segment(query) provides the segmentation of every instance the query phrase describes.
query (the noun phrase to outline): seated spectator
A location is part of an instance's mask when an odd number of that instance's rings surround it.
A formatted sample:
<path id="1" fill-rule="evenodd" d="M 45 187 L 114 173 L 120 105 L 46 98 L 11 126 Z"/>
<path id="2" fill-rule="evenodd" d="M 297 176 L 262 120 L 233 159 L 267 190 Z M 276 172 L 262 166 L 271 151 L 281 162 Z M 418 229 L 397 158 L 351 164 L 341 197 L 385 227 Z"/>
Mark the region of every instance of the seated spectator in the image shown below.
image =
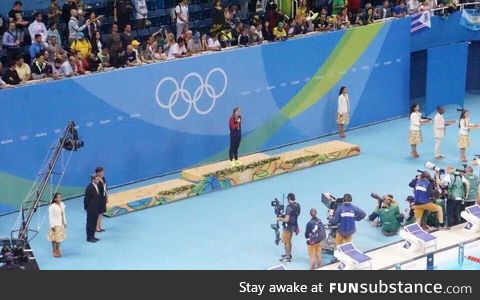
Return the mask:
<path id="1" fill-rule="evenodd" d="M 420 3 L 418 0 L 408 0 L 407 3 L 407 10 L 408 14 L 412 14 L 417 12 L 419 11 Z"/>
<path id="2" fill-rule="evenodd" d="M 131 44 L 138 60 L 141 61 L 140 57 L 140 53 L 139 49 L 141 44 L 140 43 L 139 41 L 135 40 L 133 40 Z"/>
<path id="3" fill-rule="evenodd" d="M 23 83 L 18 74 L 16 70 L 16 60 L 12 60 L 9 64 L 9 68 L 3 73 L 2 79 L 6 84 L 11 85 L 18 85 L 22 83 Z"/>
<path id="4" fill-rule="evenodd" d="M 333 25 L 331 21 L 331 18 L 328 13 L 328 9 L 325 7 L 323 7 L 318 17 L 315 21 L 315 26 L 317 31 L 328 31 L 332 29 Z"/>
<path id="5" fill-rule="evenodd" d="M 104 71 L 103 66 L 96 52 L 91 52 L 89 56 L 86 60 L 83 61 L 85 67 L 86 66 L 90 72 Z"/>
<path id="6" fill-rule="evenodd" d="M 274 40 L 276 41 L 281 40 L 286 40 L 287 38 L 287 32 L 285 31 L 283 22 L 279 22 L 277 26 L 277 27 L 274 28 L 273 31 Z"/>
<path id="7" fill-rule="evenodd" d="M 336 17 L 336 24 L 337 28 L 346 28 L 350 26 L 350 21 L 347 14 L 347 9 L 345 8 L 343 8 Z"/>
<path id="8" fill-rule="evenodd" d="M 50 27 L 47 32 L 47 42 L 50 42 L 51 38 L 54 37 L 56 41 L 57 44 L 61 46 L 62 43 L 61 36 L 57 28 L 57 23 L 52 23 L 51 22 Z"/>
<path id="9" fill-rule="evenodd" d="M 101 51 L 97 55 L 100 61 L 101 67 L 103 69 L 112 67 L 111 60 L 110 62 L 109 48 L 105 47 L 103 47 Z"/>
<path id="10" fill-rule="evenodd" d="M 235 24 L 239 22 L 240 22 L 240 16 L 237 5 L 236 4 L 232 4 L 229 8 L 229 10 L 231 21 L 232 22 Z"/>
<path id="11" fill-rule="evenodd" d="M 63 77 L 62 74 L 61 68 L 63 63 L 63 61 L 61 57 L 56 57 L 58 58 L 55 58 L 54 62 L 52 65 L 52 77 L 55 79 L 59 79 Z"/>
<path id="12" fill-rule="evenodd" d="M 393 12 L 393 16 L 399 18 L 405 17 L 407 13 L 407 8 L 404 1 L 402 0 L 399 4 L 394 7 Z"/>
<path id="13" fill-rule="evenodd" d="M 241 34 L 243 30 L 244 24 L 240 22 L 236 24 L 235 28 L 231 30 L 232 40 L 231 46 L 237 46 L 238 44 L 238 40 L 241 35 Z"/>
<path id="14" fill-rule="evenodd" d="M 263 25 L 260 23 L 255 26 L 256 32 L 256 33 L 261 41 L 262 42 L 264 41 L 263 32 Z"/>
<path id="15" fill-rule="evenodd" d="M 209 36 L 208 38 L 207 34 L 203 34 L 201 38 L 201 43 L 202 51 L 208 51 L 208 42 Z"/>
<path id="16" fill-rule="evenodd" d="M 4 72 L 3 67 L 3 65 L 0 61 L 0 89 L 6 88 L 10 87 L 10 84 L 8 84 L 4 81 L 3 81 L 2 77 Z"/>
<path id="17" fill-rule="evenodd" d="M 419 7 L 419 11 L 425 11 L 430 10 L 435 8 L 435 5 L 433 1 L 428 0 L 424 0 Z"/>
<path id="18" fill-rule="evenodd" d="M 171 32 L 167 33 L 165 43 L 163 49 L 163 51 L 166 55 L 167 59 L 171 59 L 175 57 L 172 52 L 174 48 L 175 43 L 175 39 L 173 33 L 169 33 Z"/>
<path id="19" fill-rule="evenodd" d="M 193 32 L 190 30 L 186 30 L 184 34 L 182 36 L 185 42 L 185 44 L 187 48 L 188 51 L 188 44 L 191 40 L 193 36 Z"/>
<path id="20" fill-rule="evenodd" d="M 245 27 L 242 28 L 242 32 L 238 39 L 238 46 L 241 47 L 245 47 L 250 45 L 249 36 L 249 28 L 245 26 Z"/>
<path id="21" fill-rule="evenodd" d="M 264 40 L 268 41 L 272 41 L 276 38 L 275 37 L 273 34 L 272 30 L 270 30 L 270 25 L 268 21 L 265 21 L 262 31 L 262 35 L 264 39 Z"/>
<path id="22" fill-rule="evenodd" d="M 218 38 L 220 34 L 220 33 L 216 35 L 214 35 L 208 39 L 207 50 L 212 51 L 219 51 L 221 50 L 221 46 L 220 42 Z"/>
<path id="23" fill-rule="evenodd" d="M 262 43 L 263 41 L 257 31 L 256 27 L 253 25 L 250 26 L 249 35 L 249 41 L 250 45 L 257 45 Z"/>
<path id="24" fill-rule="evenodd" d="M 43 35 L 37 34 L 36 33 L 34 42 L 31 45 L 29 50 L 30 54 L 30 57 L 32 61 L 41 51 L 42 50 L 46 49 L 43 43 L 42 36 Z"/>
<path id="25" fill-rule="evenodd" d="M 95 52 L 96 53 L 100 52 L 103 48 L 105 44 L 100 33 L 101 32 L 95 32 L 94 37 L 94 38 L 91 42 L 92 49 L 91 52 Z"/>
<path id="26" fill-rule="evenodd" d="M 83 56 L 81 52 L 77 51 L 75 54 L 76 61 L 75 59 L 75 61 L 77 73 L 80 75 L 86 75 L 91 73 L 89 70 L 88 61 L 87 63 L 87 58 Z M 90 54 L 89 52 L 88 57 Z"/>
<path id="27" fill-rule="evenodd" d="M 351 15 L 351 20 L 353 21 L 357 19 L 358 14 L 362 13 L 361 12 L 362 1 L 360 0 L 347 0 L 349 1 L 345 1 L 345 4 L 347 9 L 347 13 L 350 17 Z M 367 5 L 371 7 L 371 3 L 366 3 L 365 8 L 365 10 L 368 9 Z"/>
<path id="28" fill-rule="evenodd" d="M 81 54 L 82 58 L 84 58 L 88 57 L 92 49 L 92 47 L 90 43 L 85 37 L 82 31 L 77 34 L 78 39 L 72 42 L 71 46 L 70 44 L 70 49 L 73 51 L 78 52 Z"/>
<path id="29" fill-rule="evenodd" d="M 124 66 L 125 67 L 127 67 L 138 66 L 142 64 L 137 55 L 132 45 L 128 45 L 123 58 Z"/>
<path id="30" fill-rule="evenodd" d="M 156 51 L 153 51 L 151 45 L 149 47 L 148 41 L 153 39 L 150 36 L 147 41 L 145 41 L 141 48 L 139 52 L 139 57 L 141 62 L 145 64 L 149 64 L 155 62 L 155 60 L 154 55 Z"/>
<path id="31" fill-rule="evenodd" d="M 200 36 L 200 32 L 197 31 L 193 36 L 188 42 L 187 45 L 187 49 L 190 53 L 194 54 L 202 52 L 202 46 Z"/>
<path id="32" fill-rule="evenodd" d="M 304 34 L 307 32 L 307 28 L 301 23 L 295 20 L 292 20 L 290 24 L 290 26 L 288 30 L 288 36 L 292 37 L 296 35 L 303 34 Z"/>
<path id="33" fill-rule="evenodd" d="M 154 42 L 156 42 L 156 46 L 155 48 L 162 50 L 164 47 L 166 40 L 167 32 L 165 29 L 161 28 L 161 29 L 154 33 L 153 33 L 151 37 L 153 38 Z"/>
<path id="34" fill-rule="evenodd" d="M 75 56 L 71 55 L 70 55 L 67 60 L 65 60 L 61 66 L 60 71 L 62 76 L 69 77 L 77 76 L 78 74 L 76 63 L 76 59 Z"/>
<path id="35" fill-rule="evenodd" d="M 34 40 L 36 35 L 39 34 L 42 36 L 42 41 L 46 43 L 47 39 L 47 29 L 45 25 L 42 21 L 42 14 L 38 12 L 37 12 L 32 16 L 34 17 L 34 21 L 29 25 L 28 30 L 32 41 Z"/>
<path id="36" fill-rule="evenodd" d="M 376 9 L 374 15 L 376 20 L 378 19 L 382 19 L 389 18 L 393 17 L 392 11 L 390 7 L 390 4 L 388 0 L 384 0 L 383 3 L 382 7 Z"/>
<path id="37" fill-rule="evenodd" d="M 19 55 L 17 58 L 15 68 L 18 75 L 21 81 L 24 82 L 29 81 L 31 78 L 31 70 L 29 65 L 24 62 L 24 59 L 22 55 Z"/>
<path id="38" fill-rule="evenodd" d="M 369 7 L 366 12 L 364 12 L 358 15 L 357 20 L 357 24 L 360 25 L 365 25 L 372 24 L 374 20 L 374 16 L 373 9 L 372 7 Z"/>
<path id="39" fill-rule="evenodd" d="M 232 45 L 233 43 L 237 44 L 237 41 L 234 41 L 233 38 L 232 31 L 228 29 L 225 29 L 216 34 L 211 34 L 211 36 L 217 35 L 220 42 L 221 47 L 223 48 L 232 47 Z"/>
<path id="40" fill-rule="evenodd" d="M 57 41 L 57 39 L 55 36 L 51 36 L 49 39 L 49 43 L 46 49 L 49 53 L 48 60 L 52 64 L 57 56 L 65 53 L 64 49 L 61 46 Z"/>
<path id="41" fill-rule="evenodd" d="M 32 79 L 36 80 L 40 79 L 44 79 L 51 76 L 52 71 L 50 66 L 47 62 L 46 57 L 49 57 L 47 56 L 45 51 L 40 53 L 39 53 L 36 58 L 34 64 L 33 62 L 31 70 L 32 74 Z"/>
<path id="42" fill-rule="evenodd" d="M 186 49 L 184 40 L 181 38 L 179 38 L 177 42 L 178 43 L 175 43 L 170 51 L 175 58 L 182 58 L 187 57 L 192 55 Z"/>

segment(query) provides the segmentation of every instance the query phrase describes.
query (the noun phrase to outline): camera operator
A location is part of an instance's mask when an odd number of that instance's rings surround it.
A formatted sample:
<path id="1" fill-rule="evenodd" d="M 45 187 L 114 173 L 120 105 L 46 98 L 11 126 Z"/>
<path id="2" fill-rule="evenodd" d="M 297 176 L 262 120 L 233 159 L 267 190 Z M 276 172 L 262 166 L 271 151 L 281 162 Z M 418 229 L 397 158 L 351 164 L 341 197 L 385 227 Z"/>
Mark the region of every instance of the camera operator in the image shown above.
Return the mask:
<path id="1" fill-rule="evenodd" d="M 466 179 L 464 175 L 453 167 L 452 166 L 448 166 L 444 175 L 441 178 L 439 172 L 436 172 L 435 175 L 437 184 L 441 185 L 446 188 L 448 193 L 447 200 L 447 223 L 450 227 L 461 223 L 460 215 L 462 210 L 462 206 L 465 199 L 466 194 L 469 189 L 469 183 Z"/>
<path id="2" fill-rule="evenodd" d="M 336 233 L 335 240 L 337 246 L 346 243 L 351 242 L 353 234 L 356 232 L 355 221 L 359 221 L 365 218 L 366 214 L 364 211 L 351 204 L 352 200 L 352 196 L 348 193 L 344 195 L 343 200 L 344 201 L 337 209 L 335 213 L 331 222 L 332 225 L 338 225 L 338 229 Z"/>
<path id="3" fill-rule="evenodd" d="M 307 223 L 306 228 L 305 235 L 310 262 L 310 269 L 313 270 L 317 268 L 321 267 L 321 242 L 326 239 L 326 231 L 324 226 L 320 219 L 317 216 L 317 212 L 315 208 L 312 208 L 310 211 L 311 220 Z"/>
<path id="4" fill-rule="evenodd" d="M 381 229 L 382 233 L 386 236 L 391 236 L 396 235 L 400 227 L 400 222 L 403 221 L 403 216 L 400 212 L 399 208 L 398 203 L 394 200 L 392 195 L 384 196 L 380 209 L 379 207 L 376 211 L 380 219 L 381 225 Z"/>
<path id="5" fill-rule="evenodd" d="M 294 231 L 297 235 L 299 231 L 297 220 L 300 213 L 300 205 L 296 201 L 295 196 L 292 192 L 287 195 L 288 204 L 285 210 L 285 214 L 277 218 L 277 220 L 283 222 L 282 242 L 284 243 L 286 253 L 281 257 L 280 262 L 290 262 L 292 258 L 291 252 L 292 250 L 292 245 L 291 240 Z"/>
<path id="6" fill-rule="evenodd" d="M 413 196 L 408 196 L 405 201 L 407 202 L 409 206 L 405 211 L 405 212 L 407 216 L 403 225 L 405 226 L 408 225 L 415 223 L 415 219 L 414 206 L 415 200 Z"/>
<path id="7" fill-rule="evenodd" d="M 469 189 L 468 189 L 464 204 L 464 208 L 462 210 L 467 207 L 474 205 L 476 202 L 480 204 L 480 198 L 478 194 L 478 189 L 480 182 L 479 178 L 478 176 L 473 174 L 473 167 L 469 165 L 466 169 L 465 177 L 469 184 Z"/>
<path id="8" fill-rule="evenodd" d="M 425 211 L 431 212 L 437 214 L 437 220 L 441 227 L 447 228 L 444 222 L 444 218 L 442 208 L 438 205 L 432 202 L 432 200 L 435 196 L 435 188 L 434 183 L 430 175 L 427 171 L 425 171 L 410 182 L 409 186 L 414 189 L 414 202 L 413 206 L 414 210 L 415 220 L 417 224 L 422 225 L 422 218 Z"/>

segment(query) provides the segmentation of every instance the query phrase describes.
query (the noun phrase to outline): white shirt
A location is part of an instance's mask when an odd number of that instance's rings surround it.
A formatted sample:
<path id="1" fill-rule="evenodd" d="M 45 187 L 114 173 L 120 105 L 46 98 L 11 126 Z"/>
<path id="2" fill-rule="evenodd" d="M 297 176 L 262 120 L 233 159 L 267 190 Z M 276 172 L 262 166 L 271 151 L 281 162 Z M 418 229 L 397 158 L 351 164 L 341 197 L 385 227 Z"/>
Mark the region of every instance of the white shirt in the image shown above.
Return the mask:
<path id="1" fill-rule="evenodd" d="M 147 18 L 148 10 L 145 0 L 136 0 L 134 6 L 135 6 L 136 14 L 136 19 L 142 19 Z"/>
<path id="2" fill-rule="evenodd" d="M 176 43 L 170 47 L 167 56 L 167 58 L 172 58 L 176 57 L 173 55 L 178 54 L 183 54 L 187 53 L 185 46 L 182 46 L 181 49 L 178 45 L 178 43 Z"/>
<path id="3" fill-rule="evenodd" d="M 469 125 L 470 123 L 468 118 L 466 119 L 461 119 L 459 124 L 460 124 L 459 134 L 462 135 L 469 135 Z"/>
<path id="4" fill-rule="evenodd" d="M 412 112 L 410 116 L 410 130 L 416 131 L 420 131 L 420 124 L 421 114 L 418 112 Z"/>
<path id="5" fill-rule="evenodd" d="M 185 23 L 185 22 L 181 20 L 178 16 L 179 13 L 181 17 L 182 15 L 182 18 L 188 21 L 188 5 L 177 5 L 175 9 L 175 11 L 177 15 L 177 22 L 178 24 L 182 24 Z"/>
<path id="6" fill-rule="evenodd" d="M 49 211 L 48 209 L 49 215 L 49 227 L 52 228 L 56 226 L 62 226 L 62 227 L 67 224 L 66 219 L 65 210 L 65 206 L 63 202 L 61 202 L 60 205 L 54 203 L 49 206 Z"/>
<path id="7" fill-rule="evenodd" d="M 443 138 L 445 135 L 445 122 L 444 118 L 442 114 L 437 113 L 434 118 L 434 127 L 433 125 L 434 134 L 435 138 Z"/>
<path id="8" fill-rule="evenodd" d="M 220 43 L 218 39 L 217 40 L 213 40 L 213 38 L 209 38 L 207 42 L 209 48 L 219 48 L 221 47 Z"/>
<path id="9" fill-rule="evenodd" d="M 31 23 L 28 28 L 31 39 L 33 41 L 35 40 L 35 36 L 36 34 L 40 34 L 42 37 L 42 42 L 45 43 L 47 42 L 47 34 L 48 32 L 46 27 L 44 23 L 43 22 L 39 22 L 35 21 Z"/>
<path id="10" fill-rule="evenodd" d="M 340 94 L 338 97 L 338 104 L 337 113 L 340 114 L 345 114 L 349 113 L 349 99 L 348 94 Z"/>
<path id="11" fill-rule="evenodd" d="M 68 61 L 68 60 L 61 65 L 60 69 L 60 73 L 65 76 L 67 76 L 71 75 L 74 71 L 72 67 Z"/>

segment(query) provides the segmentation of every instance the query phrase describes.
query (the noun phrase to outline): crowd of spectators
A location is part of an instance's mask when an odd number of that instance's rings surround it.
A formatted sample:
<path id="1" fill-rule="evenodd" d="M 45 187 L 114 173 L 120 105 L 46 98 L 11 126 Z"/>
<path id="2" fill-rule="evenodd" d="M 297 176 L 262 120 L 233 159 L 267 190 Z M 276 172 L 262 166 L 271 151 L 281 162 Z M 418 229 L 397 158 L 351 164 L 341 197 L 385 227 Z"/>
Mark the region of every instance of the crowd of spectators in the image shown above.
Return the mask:
<path id="1" fill-rule="evenodd" d="M 0 88 L 22 84 L 32 81 L 55 79 L 80 75 L 116 68 L 130 67 L 194 55 L 207 51 L 220 51 L 225 48 L 234 47 L 246 47 L 274 41 L 280 41 L 311 32 L 336 30 L 354 26 L 367 25 L 380 20 L 391 18 L 400 18 L 413 13 L 442 7 L 454 11 L 457 0 L 425 0 L 421 3 L 417 0 L 395 0 L 357 0 L 299 0 L 293 16 L 288 18 L 272 0 L 266 0 L 262 2 L 242 0 L 238 3 L 224 5 L 221 0 L 214 0 L 211 6 L 211 24 L 207 30 L 202 32 L 191 27 L 188 0 L 181 0 L 169 10 L 171 21 L 176 26 L 160 27 L 148 37 L 137 37 L 135 32 L 151 26 L 146 0 L 114 0 L 111 14 L 114 20 L 109 34 L 103 34 L 101 30 L 105 16 L 97 13 L 95 9 L 87 6 L 80 0 L 66 0 L 61 8 L 57 0 L 51 0 L 47 15 L 34 11 L 32 22 L 28 21 L 22 9 L 22 1 L 15 1 L 5 20 L 2 41 L 3 54 L 0 65 Z"/>

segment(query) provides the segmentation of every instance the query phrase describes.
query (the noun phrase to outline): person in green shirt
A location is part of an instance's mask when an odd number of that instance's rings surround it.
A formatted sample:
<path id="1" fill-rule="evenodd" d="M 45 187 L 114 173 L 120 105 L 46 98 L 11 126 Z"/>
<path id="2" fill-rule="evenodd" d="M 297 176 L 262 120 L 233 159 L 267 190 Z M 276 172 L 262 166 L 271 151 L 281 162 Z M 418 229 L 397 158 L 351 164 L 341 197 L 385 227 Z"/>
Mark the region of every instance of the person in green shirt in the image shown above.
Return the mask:
<path id="1" fill-rule="evenodd" d="M 337 15 L 346 5 L 345 0 L 333 0 L 333 4 L 332 15 Z"/>
<path id="2" fill-rule="evenodd" d="M 401 215 L 397 202 L 389 195 L 383 198 L 382 206 L 377 210 L 381 223 L 381 229 L 382 233 L 386 236 L 391 236 L 396 235 L 401 225 L 400 224 Z"/>
<path id="3" fill-rule="evenodd" d="M 473 174 L 473 168 L 472 166 L 468 166 L 465 170 L 466 171 L 465 176 L 465 177 L 468 182 L 468 187 L 467 194 L 464 201 L 464 208 L 467 207 L 474 205 L 478 200 L 479 202 L 478 190 L 478 186 L 479 188 L 480 181 L 478 176 Z"/>

